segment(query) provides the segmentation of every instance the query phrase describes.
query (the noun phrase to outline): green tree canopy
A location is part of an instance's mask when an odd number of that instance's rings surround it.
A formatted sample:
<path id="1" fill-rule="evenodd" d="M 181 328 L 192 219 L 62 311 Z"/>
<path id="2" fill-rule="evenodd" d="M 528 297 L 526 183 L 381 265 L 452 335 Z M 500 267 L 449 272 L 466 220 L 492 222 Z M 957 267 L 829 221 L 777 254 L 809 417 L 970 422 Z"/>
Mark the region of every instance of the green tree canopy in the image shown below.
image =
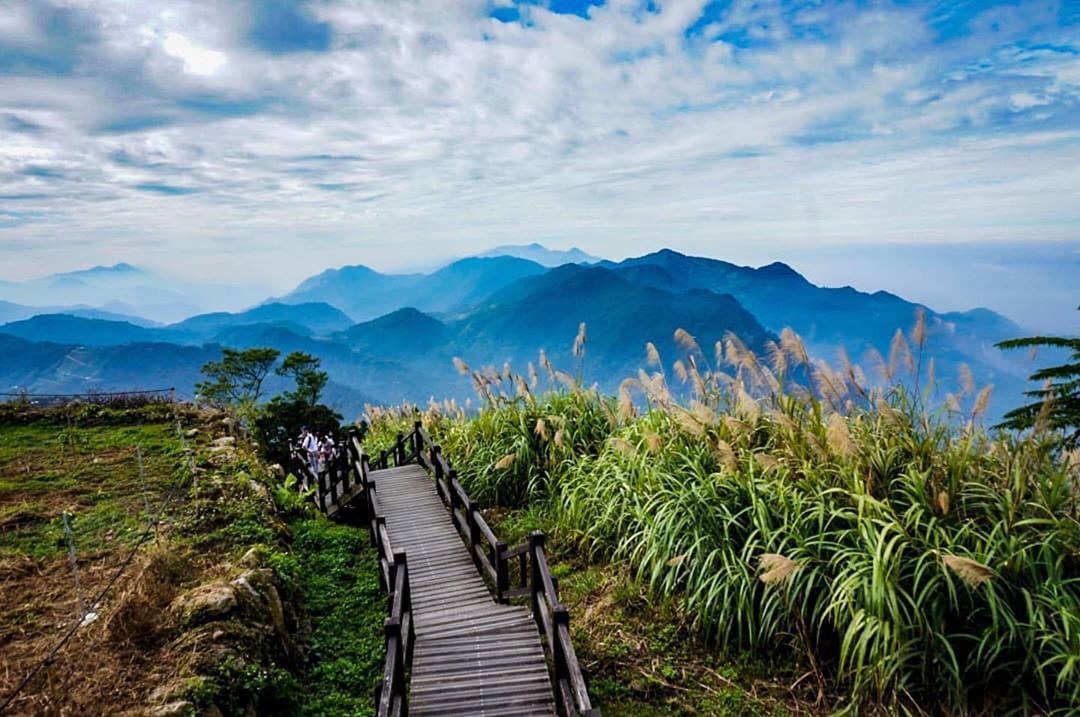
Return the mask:
<path id="1" fill-rule="evenodd" d="M 221 360 L 206 363 L 201 370 L 208 380 L 196 383 L 195 390 L 204 400 L 220 406 L 257 403 L 261 395 L 263 383 L 281 353 L 276 349 L 265 347 L 257 347 L 244 350 L 224 348 Z"/>
<path id="2" fill-rule="evenodd" d="M 1044 368 L 1034 372 L 1029 379 L 1043 383 L 1042 388 L 1024 392 L 1028 396 L 1038 400 L 1006 413 L 1003 421 L 998 427 L 1022 430 L 1035 427 L 1044 427 L 1063 431 L 1066 435 L 1066 442 L 1070 445 L 1080 444 L 1080 338 L 1044 337 L 1039 336 L 1002 341 L 997 346 L 1004 349 L 1031 348 L 1061 348 L 1071 352 L 1070 359 L 1061 365 Z"/>
<path id="3" fill-rule="evenodd" d="M 328 380 L 328 373 L 319 370 L 321 362 L 318 358 L 300 351 L 296 351 L 287 355 L 282 364 L 277 368 L 276 373 L 281 376 L 290 376 L 294 379 L 296 386 L 295 390 L 287 395 L 290 399 L 312 406 L 317 405 Z"/>

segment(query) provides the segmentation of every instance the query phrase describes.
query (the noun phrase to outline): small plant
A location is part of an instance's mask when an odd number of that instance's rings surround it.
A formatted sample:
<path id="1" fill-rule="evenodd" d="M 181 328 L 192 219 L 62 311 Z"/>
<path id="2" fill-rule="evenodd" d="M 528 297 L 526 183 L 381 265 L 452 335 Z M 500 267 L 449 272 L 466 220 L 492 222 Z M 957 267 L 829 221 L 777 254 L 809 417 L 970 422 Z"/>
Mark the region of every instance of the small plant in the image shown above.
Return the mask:
<path id="1" fill-rule="evenodd" d="M 306 512 L 312 504 L 309 500 L 315 491 L 314 486 L 305 490 L 298 489 L 298 480 L 294 474 L 289 473 L 281 484 L 275 485 L 273 489 L 276 504 L 285 514 L 296 514 Z"/>

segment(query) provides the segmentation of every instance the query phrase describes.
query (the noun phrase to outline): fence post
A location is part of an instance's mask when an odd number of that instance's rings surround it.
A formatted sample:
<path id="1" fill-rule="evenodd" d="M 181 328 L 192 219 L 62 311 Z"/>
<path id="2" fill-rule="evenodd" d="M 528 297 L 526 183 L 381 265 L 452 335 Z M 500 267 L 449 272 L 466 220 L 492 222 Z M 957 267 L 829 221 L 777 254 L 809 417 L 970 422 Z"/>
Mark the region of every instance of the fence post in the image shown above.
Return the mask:
<path id="1" fill-rule="evenodd" d="M 567 657 L 564 651 L 561 636 L 562 628 L 565 627 L 569 638 L 569 614 L 567 608 L 559 602 L 553 605 L 551 616 L 552 622 L 552 634 L 551 645 L 553 665 L 555 674 L 555 689 L 561 699 L 562 692 L 559 686 L 562 680 L 569 680 L 569 673 Z M 569 714 L 576 714 L 576 700 L 572 699 L 571 705 L 566 705 L 566 709 Z"/>
<path id="2" fill-rule="evenodd" d="M 453 517 L 453 512 L 457 506 L 458 500 L 457 492 L 454 488 L 454 483 L 456 480 L 456 470 L 450 469 L 448 477 L 447 484 L 451 514 L 452 519 Z"/>
<path id="3" fill-rule="evenodd" d="M 529 534 L 529 548 L 531 564 L 530 585 L 531 602 L 534 616 L 540 630 L 544 629 L 539 602 L 542 598 L 543 582 L 540 572 L 539 562 L 537 558 L 538 550 L 543 548 L 545 541 L 545 534 L 541 531 L 534 531 Z"/>
<path id="4" fill-rule="evenodd" d="M 496 598 L 498 603 L 507 603 L 508 600 L 505 595 L 509 588 L 508 563 L 504 556 L 504 554 L 507 549 L 507 544 L 498 540 L 493 548 L 493 564 L 496 568 Z"/>
<path id="5" fill-rule="evenodd" d="M 447 503 L 448 497 L 444 488 L 444 476 L 441 459 L 440 461 L 442 449 L 440 445 L 434 445 L 431 450 L 431 461 L 433 468 L 435 479 L 436 489 L 443 501 Z"/>
<path id="6" fill-rule="evenodd" d="M 404 436 L 401 432 L 396 433 L 396 440 L 394 448 L 395 458 L 395 465 L 399 467 L 405 465 Z"/>
<path id="7" fill-rule="evenodd" d="M 343 494 L 347 494 L 350 490 L 350 486 L 356 481 L 352 479 L 355 467 L 355 463 L 352 459 L 352 455 L 350 451 L 346 451 L 339 456 L 340 470 L 342 471 L 341 478 L 343 485 Z"/>
<path id="8" fill-rule="evenodd" d="M 395 662 L 395 668 L 393 673 L 390 677 L 389 694 L 391 706 L 394 698 L 403 692 L 404 680 L 404 660 L 401 638 L 401 626 L 398 618 L 392 616 L 385 619 L 384 626 L 384 633 L 388 649 L 393 641 L 396 641 L 399 658 Z"/>
<path id="9" fill-rule="evenodd" d="M 478 507 L 476 501 L 470 499 L 466 507 L 467 515 L 467 524 L 469 531 L 470 548 L 476 558 L 475 552 L 481 541 L 479 526 L 476 517 L 478 511 Z"/>
<path id="10" fill-rule="evenodd" d="M 325 512 L 328 507 L 326 503 L 326 497 L 328 493 L 327 484 L 327 470 L 319 471 L 316 467 L 317 473 L 318 497 L 319 509 Z"/>
<path id="11" fill-rule="evenodd" d="M 413 442 L 413 453 L 417 462 L 419 462 L 423 454 L 423 442 L 421 434 L 422 426 L 422 422 L 418 420 L 414 421 Z"/>

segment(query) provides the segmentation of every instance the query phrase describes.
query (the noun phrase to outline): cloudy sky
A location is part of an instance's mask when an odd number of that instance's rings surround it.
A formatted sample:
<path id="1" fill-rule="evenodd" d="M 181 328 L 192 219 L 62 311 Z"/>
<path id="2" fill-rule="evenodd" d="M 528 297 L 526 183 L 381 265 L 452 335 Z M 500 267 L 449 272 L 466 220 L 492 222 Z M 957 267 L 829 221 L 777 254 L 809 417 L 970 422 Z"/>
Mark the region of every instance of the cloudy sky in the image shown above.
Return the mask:
<path id="1" fill-rule="evenodd" d="M 935 290 L 950 304 L 948 287 L 919 285 L 919 261 L 964 266 L 966 245 L 1003 267 L 1033 241 L 1050 269 L 1080 268 L 1080 7 L 1076 0 L 895 2 L 640 0 L 428 0 L 133 2 L 0 0 L 0 279 L 16 279 L 100 263 L 129 261 L 193 277 L 263 281 L 282 288 L 332 264 L 363 263 L 386 269 L 423 265 L 508 242 L 537 241 L 615 258 L 665 247 L 752 263 L 787 259 L 821 281 L 898 289 L 915 298 Z M 889 268 L 890 247 L 909 258 L 902 276 Z M 951 303 L 994 303 L 994 297 L 962 295 Z"/>

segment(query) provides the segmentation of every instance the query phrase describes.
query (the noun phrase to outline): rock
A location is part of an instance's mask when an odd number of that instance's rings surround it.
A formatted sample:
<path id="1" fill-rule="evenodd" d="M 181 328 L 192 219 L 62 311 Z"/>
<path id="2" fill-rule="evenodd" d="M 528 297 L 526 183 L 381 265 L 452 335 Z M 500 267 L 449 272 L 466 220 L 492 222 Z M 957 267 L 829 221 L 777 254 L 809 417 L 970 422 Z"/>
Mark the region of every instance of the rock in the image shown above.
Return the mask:
<path id="1" fill-rule="evenodd" d="M 199 434 L 199 430 L 197 428 L 193 428 L 185 432 L 185 437 L 189 439 L 193 439 Z"/>
<path id="2" fill-rule="evenodd" d="M 169 703 L 174 703 L 182 700 L 191 687 L 191 680 L 187 679 L 181 679 L 168 682 L 154 689 L 149 696 L 149 702 L 155 705 L 163 705 Z"/>
<path id="3" fill-rule="evenodd" d="M 194 704 L 186 700 L 178 700 L 150 709 L 147 714 L 151 717 L 187 717 L 195 713 L 195 708 Z"/>
<path id="4" fill-rule="evenodd" d="M 273 500 L 267 487 L 261 483 L 253 479 L 249 479 L 247 483 L 249 487 L 261 500 L 270 505 L 273 505 Z"/>
<path id="5" fill-rule="evenodd" d="M 216 448 L 234 446 L 236 442 L 235 438 L 231 436 L 222 436 L 224 437 L 215 438 L 212 442 L 212 446 Z"/>
<path id="6" fill-rule="evenodd" d="M 257 547 L 253 547 L 248 549 L 238 562 L 239 565 L 244 567 L 255 568 L 261 567 L 263 562 L 263 555 L 261 550 Z"/>
<path id="7" fill-rule="evenodd" d="M 198 587 L 190 593 L 180 596 L 173 602 L 171 609 L 182 617 L 183 621 L 189 623 L 203 622 L 226 615 L 237 606 L 237 599 L 234 587 L 228 584 L 214 583 Z"/>
<path id="8" fill-rule="evenodd" d="M 247 570 L 232 581 L 231 585 L 238 590 L 242 590 L 257 602 L 259 608 L 267 613 L 274 628 L 283 639 L 287 639 L 288 635 L 284 615 L 284 608 L 278 592 L 273 581 L 273 572 L 268 569 Z"/>
<path id="9" fill-rule="evenodd" d="M 285 472 L 284 467 L 277 463 L 273 463 L 268 468 L 269 472 L 274 478 L 281 479 L 285 479 Z"/>

